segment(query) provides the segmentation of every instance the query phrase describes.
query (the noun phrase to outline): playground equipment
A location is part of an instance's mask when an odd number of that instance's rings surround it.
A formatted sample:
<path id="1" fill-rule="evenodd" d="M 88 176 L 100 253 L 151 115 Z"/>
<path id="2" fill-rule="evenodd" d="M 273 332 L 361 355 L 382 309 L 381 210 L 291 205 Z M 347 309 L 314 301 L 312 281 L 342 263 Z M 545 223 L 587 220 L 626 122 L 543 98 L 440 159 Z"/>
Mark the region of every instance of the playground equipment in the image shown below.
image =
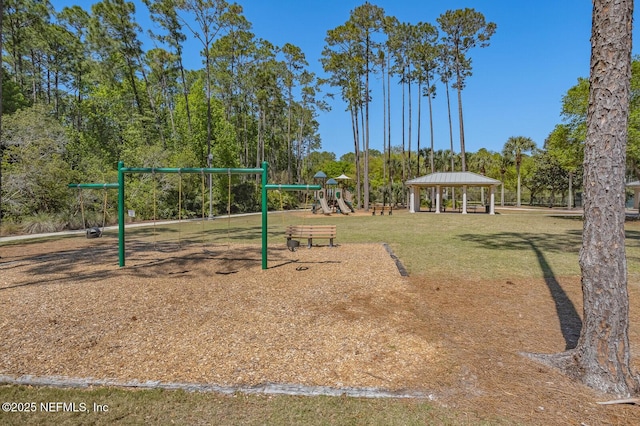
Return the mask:
<path id="1" fill-rule="evenodd" d="M 316 192 L 316 199 L 318 203 L 319 201 L 322 210 L 324 214 L 331 214 L 332 210 L 328 205 L 326 197 L 326 190 L 324 189 L 320 189 L 320 190 Z"/>
<path id="2" fill-rule="evenodd" d="M 86 231 L 86 238 L 90 239 L 97 238 L 101 237 L 103 233 L 106 223 L 107 199 L 107 189 L 112 188 L 117 188 L 117 184 L 85 184 L 83 185 L 76 185 L 79 191 L 80 203 L 83 227 Z M 103 189 L 104 191 L 103 215 L 102 228 L 95 226 L 87 228 L 86 224 L 84 208 L 84 200 L 82 194 L 82 188 L 99 189 Z"/>
<path id="3" fill-rule="evenodd" d="M 336 189 L 335 194 L 341 213 L 346 214 L 350 212 L 355 212 L 354 208 L 350 205 L 346 204 L 348 203 L 344 198 L 342 189 Z"/>
<path id="4" fill-rule="evenodd" d="M 319 181 L 322 183 L 323 189 L 319 191 L 316 191 L 313 212 L 314 214 L 318 209 L 315 207 L 319 204 L 324 214 L 331 214 L 336 203 L 339 212 L 346 215 L 356 212 L 353 205 L 346 200 L 344 196 L 345 191 L 344 185 L 340 185 L 338 181 L 343 181 L 352 179 L 343 174 L 335 178 L 331 178 L 327 180 L 327 176 L 324 172 L 320 171 L 313 176 L 315 182 Z M 331 206 L 329 204 L 328 199 L 328 194 L 331 199 Z"/>
<path id="5" fill-rule="evenodd" d="M 323 187 L 319 185 L 285 184 L 268 184 L 268 162 L 263 162 L 261 168 L 147 168 L 125 167 L 121 160 L 118 164 L 118 183 L 105 183 L 99 184 L 95 183 L 73 184 L 67 185 L 71 188 L 118 188 L 118 229 L 119 267 L 125 267 L 125 212 L 125 174 L 158 173 L 181 173 L 222 174 L 261 174 L 262 178 L 261 198 L 262 208 L 262 269 L 267 269 L 267 238 L 268 214 L 267 191 L 272 190 L 288 191 L 307 190 L 319 190 Z"/>

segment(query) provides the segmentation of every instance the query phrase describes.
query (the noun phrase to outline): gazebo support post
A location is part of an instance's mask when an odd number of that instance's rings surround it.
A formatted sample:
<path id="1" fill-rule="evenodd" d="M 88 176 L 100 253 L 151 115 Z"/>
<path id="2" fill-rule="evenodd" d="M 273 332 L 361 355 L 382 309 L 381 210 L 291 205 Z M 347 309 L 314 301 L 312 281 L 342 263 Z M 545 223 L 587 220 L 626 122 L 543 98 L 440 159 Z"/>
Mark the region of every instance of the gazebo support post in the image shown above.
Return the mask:
<path id="1" fill-rule="evenodd" d="M 409 212 L 412 213 L 420 212 L 421 208 L 421 204 L 420 197 L 421 195 L 419 186 L 410 186 L 410 194 Z"/>
<path id="2" fill-rule="evenodd" d="M 492 185 L 490 188 L 490 213 L 491 215 L 495 215 L 495 185 Z"/>
<path id="3" fill-rule="evenodd" d="M 465 185 L 463 185 L 462 190 L 462 214 L 467 214 L 467 186 Z"/>
<path id="4" fill-rule="evenodd" d="M 441 209 L 442 191 L 442 187 L 438 185 L 437 187 L 436 185 L 436 200 L 435 213 L 439 214 Z"/>
<path id="5" fill-rule="evenodd" d="M 410 213 L 415 213 L 414 204 L 414 196 L 415 188 L 414 186 L 410 186 L 409 189 L 409 199 L 408 208 Z"/>

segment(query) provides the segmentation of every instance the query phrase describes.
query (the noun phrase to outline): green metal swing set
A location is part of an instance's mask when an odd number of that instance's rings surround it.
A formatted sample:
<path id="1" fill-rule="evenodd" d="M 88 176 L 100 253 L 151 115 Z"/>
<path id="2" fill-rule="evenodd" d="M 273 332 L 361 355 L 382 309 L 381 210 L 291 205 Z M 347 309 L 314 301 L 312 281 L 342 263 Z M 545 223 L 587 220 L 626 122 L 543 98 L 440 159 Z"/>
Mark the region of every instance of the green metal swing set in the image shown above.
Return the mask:
<path id="1" fill-rule="evenodd" d="M 267 238 L 268 214 L 267 191 L 272 190 L 288 191 L 311 190 L 321 190 L 321 185 L 287 184 L 268 184 L 268 162 L 262 162 L 262 168 L 153 168 L 125 167 L 121 160 L 118 164 L 118 183 L 91 183 L 69 184 L 69 188 L 118 189 L 118 231 L 119 267 L 125 267 L 125 183 L 124 174 L 169 173 L 176 173 L 225 174 L 261 174 L 262 178 L 261 196 L 262 214 L 262 269 L 268 269 L 267 254 Z"/>

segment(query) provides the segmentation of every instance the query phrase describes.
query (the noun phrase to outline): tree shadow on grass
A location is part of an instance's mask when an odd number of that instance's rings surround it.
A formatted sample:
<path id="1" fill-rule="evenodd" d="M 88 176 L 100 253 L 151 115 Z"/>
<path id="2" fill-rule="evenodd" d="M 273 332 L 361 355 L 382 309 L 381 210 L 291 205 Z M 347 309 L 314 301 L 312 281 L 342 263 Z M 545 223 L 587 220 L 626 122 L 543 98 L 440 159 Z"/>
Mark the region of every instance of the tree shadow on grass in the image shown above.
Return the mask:
<path id="1" fill-rule="evenodd" d="M 535 254 L 546 284 L 554 301 L 556 310 L 560 324 L 560 328 L 566 345 L 565 349 L 569 350 L 576 347 L 582 326 L 582 320 L 574 305 L 556 278 L 552 268 L 545 256 L 545 252 L 558 252 L 577 251 L 580 246 L 580 232 L 570 232 L 566 234 L 501 233 L 488 235 L 470 234 L 460 235 L 461 239 L 478 244 L 480 247 L 503 251 L 531 251 Z"/>

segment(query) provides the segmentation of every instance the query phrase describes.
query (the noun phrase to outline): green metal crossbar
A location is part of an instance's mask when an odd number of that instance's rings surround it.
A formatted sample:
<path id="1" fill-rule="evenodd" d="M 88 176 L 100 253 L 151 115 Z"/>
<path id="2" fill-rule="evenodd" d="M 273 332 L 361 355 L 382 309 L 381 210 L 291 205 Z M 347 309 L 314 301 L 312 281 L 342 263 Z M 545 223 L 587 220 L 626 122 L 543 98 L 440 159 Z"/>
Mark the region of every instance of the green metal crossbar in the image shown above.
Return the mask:
<path id="1" fill-rule="evenodd" d="M 118 189 L 118 225 L 119 267 L 125 267 L 125 217 L 124 213 L 125 197 L 125 184 L 124 175 L 138 173 L 179 173 L 192 174 L 196 173 L 203 174 L 262 174 L 261 196 L 262 200 L 262 270 L 267 269 L 267 241 L 268 213 L 267 190 L 276 190 L 292 191 L 303 190 L 319 190 L 323 188 L 319 185 L 287 184 L 267 184 L 268 162 L 262 162 L 262 168 L 150 168 L 124 167 L 124 162 L 120 161 L 118 165 L 118 183 L 97 183 L 69 184 L 69 188 L 106 189 Z"/>
<path id="2" fill-rule="evenodd" d="M 90 183 L 86 184 L 69 184 L 68 187 L 73 188 L 99 189 L 116 189 L 120 186 L 119 185 L 118 183 Z"/>
<path id="3" fill-rule="evenodd" d="M 122 166 L 121 171 L 125 173 L 161 173 L 166 174 L 170 173 L 193 174 L 199 174 L 203 173 L 208 174 L 259 174 L 263 172 L 263 168 L 150 168 L 128 167 Z"/>

